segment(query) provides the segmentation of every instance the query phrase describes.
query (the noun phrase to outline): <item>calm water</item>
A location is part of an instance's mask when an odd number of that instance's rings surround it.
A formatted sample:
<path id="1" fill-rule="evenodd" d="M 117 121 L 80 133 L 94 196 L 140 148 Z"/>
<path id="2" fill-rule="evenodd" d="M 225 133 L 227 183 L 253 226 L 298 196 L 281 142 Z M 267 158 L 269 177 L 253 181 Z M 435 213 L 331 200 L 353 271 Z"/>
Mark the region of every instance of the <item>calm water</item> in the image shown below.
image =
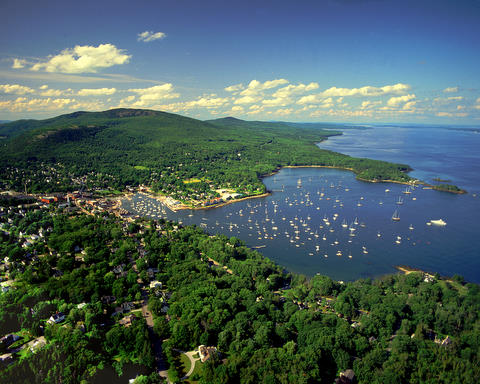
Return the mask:
<path id="1" fill-rule="evenodd" d="M 339 280 L 351 280 L 363 277 L 373 277 L 396 271 L 394 265 L 408 265 L 444 275 L 462 274 L 468 281 L 480 283 L 480 242 L 478 218 L 480 211 L 480 199 L 473 194 L 457 195 L 418 188 L 405 195 L 405 185 L 367 183 L 356 180 L 351 172 L 329 169 L 300 168 L 285 169 L 263 181 L 273 194 L 265 198 L 248 200 L 209 210 L 172 212 L 141 193 L 123 202 L 123 207 L 147 217 L 163 217 L 201 226 L 211 233 L 221 233 L 242 239 L 250 246 L 259 248 L 264 255 L 290 270 L 311 276 L 318 272 Z M 348 131 L 345 136 L 332 138 L 328 144 L 322 143 L 322 147 L 353 155 L 409 163 L 415 170 L 414 176 L 425 179 L 430 175 L 446 178 L 470 191 L 480 191 L 477 173 L 472 171 L 463 161 L 473 161 L 472 169 L 480 164 L 479 154 L 469 153 L 465 148 L 480 148 L 480 136 L 462 132 L 432 129 L 427 133 L 414 130 L 388 128 L 391 133 L 371 134 L 378 129 Z M 448 222 L 446 227 L 425 225 L 429 220 L 441 218 Z M 412 146 L 421 147 L 424 139 L 423 152 L 415 158 Z M 454 151 L 461 149 L 462 139 L 466 143 L 457 160 Z M 401 220 L 395 223 L 391 218 L 396 209 Z M 401 146 L 409 147 L 403 156 Z M 444 161 L 440 159 L 454 159 L 459 161 Z M 442 158 L 435 160 L 434 153 Z M 399 197 L 404 201 L 397 205 Z"/>

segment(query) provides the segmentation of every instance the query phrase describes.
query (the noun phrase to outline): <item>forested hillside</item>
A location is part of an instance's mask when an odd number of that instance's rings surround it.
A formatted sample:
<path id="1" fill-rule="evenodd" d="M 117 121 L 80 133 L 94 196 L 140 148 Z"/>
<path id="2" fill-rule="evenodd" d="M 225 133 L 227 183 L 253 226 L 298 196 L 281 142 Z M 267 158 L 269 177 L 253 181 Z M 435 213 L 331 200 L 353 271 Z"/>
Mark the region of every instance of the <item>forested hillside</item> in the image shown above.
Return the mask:
<path id="1" fill-rule="evenodd" d="M 371 180 L 410 180 L 404 172 L 409 170 L 408 166 L 352 157 L 320 149 L 314 144 L 337 132 L 323 130 L 314 125 L 291 125 L 284 123 L 250 122 L 229 118 L 205 122 L 173 114 L 146 110 L 117 109 L 98 113 L 78 112 L 42 121 L 26 120 L 0 125 L 0 135 L 7 137 L 0 142 L 2 149 L 0 156 L 0 188 L 38 192 L 63 191 L 84 185 L 88 187 L 108 187 L 122 190 L 128 185 L 145 184 L 160 192 L 171 195 L 181 200 L 202 193 L 213 198 L 215 189 L 229 187 L 243 194 L 249 195 L 265 192 L 260 177 L 283 166 L 302 165 L 316 165 L 342 167 L 354 170 L 360 178 Z M 184 183 L 191 179 L 196 179 L 197 183 Z"/>
<path id="2" fill-rule="evenodd" d="M 480 290 L 477 284 L 464 284 L 460 277 L 448 281 L 437 276 L 426 281 L 422 272 L 340 284 L 323 275 L 310 279 L 289 273 L 244 245 L 238 239 L 221 236 L 209 236 L 197 227 L 180 227 L 170 222 L 140 221 L 130 224 L 107 214 L 98 217 L 49 211 L 31 211 L 22 216 L 11 210 L 4 222 L 0 245 L 1 277 L 8 276 L 10 290 L 0 295 L 0 329 L 2 334 L 13 333 L 20 336 L 12 365 L 0 369 L 0 382 L 5 383 L 67 383 L 94 382 L 103 369 L 113 366 L 120 373 L 124 364 L 135 363 L 150 372 L 154 371 L 156 357 L 150 343 L 152 336 L 164 340 L 162 359 L 166 361 L 170 379 L 177 382 L 186 372 L 177 352 L 195 350 L 201 344 L 216 347 L 218 352 L 205 363 L 197 362 L 198 368 L 190 379 L 202 383 L 332 383 L 340 371 L 353 368 L 359 383 L 478 383 L 480 376 Z M 155 319 L 150 338 L 141 307 L 147 305 Z M 65 317 L 58 325 L 47 321 L 51 315 L 61 312 Z M 19 245 L 32 235 L 42 233 L 35 242 L 27 247 Z M 31 351 L 27 344 L 43 340 L 42 344 Z M 159 375 L 153 374 L 146 382 L 160 382 Z"/>

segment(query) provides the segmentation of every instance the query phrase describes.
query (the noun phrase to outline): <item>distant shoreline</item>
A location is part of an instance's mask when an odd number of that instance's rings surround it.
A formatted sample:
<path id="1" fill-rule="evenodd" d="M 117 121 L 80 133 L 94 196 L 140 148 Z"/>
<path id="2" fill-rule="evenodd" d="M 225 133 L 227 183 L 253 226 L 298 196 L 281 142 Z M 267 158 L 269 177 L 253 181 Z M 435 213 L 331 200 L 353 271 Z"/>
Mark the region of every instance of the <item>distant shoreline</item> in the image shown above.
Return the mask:
<path id="1" fill-rule="evenodd" d="M 158 200 L 173 212 L 176 212 L 184 210 L 202 210 L 219 208 L 231 204 L 251 199 L 267 197 L 273 193 L 269 190 L 265 193 L 257 195 L 250 195 L 238 199 L 234 199 L 220 203 L 207 206 L 194 207 L 183 204 L 174 205 L 170 204 L 166 201 L 170 196 L 158 195 L 150 189 L 146 191 L 139 191 L 139 193 L 143 193 L 150 197 Z M 457 191 L 441 190 L 433 188 L 435 186 L 414 178 L 412 181 L 384 180 L 372 180 L 361 178 L 356 175 L 356 179 L 362 181 L 370 183 L 390 183 L 406 185 L 411 185 L 431 187 L 435 190 L 457 194 L 464 194 L 468 192 L 463 190 Z M 354 168 L 341 167 L 339 166 L 317 165 L 289 165 L 285 166 L 279 167 L 273 171 L 259 177 L 262 181 L 264 178 L 273 176 L 279 173 L 284 168 L 289 168 L 293 169 L 300 168 L 321 168 L 336 169 L 353 172 L 355 174 Z M 128 193 L 121 197 L 121 199 L 130 195 L 133 193 Z"/>

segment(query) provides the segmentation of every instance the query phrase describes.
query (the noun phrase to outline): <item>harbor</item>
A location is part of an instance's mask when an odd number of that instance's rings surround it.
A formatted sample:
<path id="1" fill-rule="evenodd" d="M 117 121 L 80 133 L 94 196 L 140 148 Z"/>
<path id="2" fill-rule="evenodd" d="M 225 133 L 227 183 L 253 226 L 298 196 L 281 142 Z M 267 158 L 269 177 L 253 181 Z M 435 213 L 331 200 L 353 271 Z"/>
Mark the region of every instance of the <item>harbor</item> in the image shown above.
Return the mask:
<path id="1" fill-rule="evenodd" d="M 247 200 L 209 210 L 189 210 L 173 211 L 160 201 L 144 193 L 138 193 L 122 201 L 122 208 L 136 215 L 149 218 L 166 218 L 186 225 L 195 224 L 211 234 L 222 234 L 239 238 L 252 248 L 290 270 L 311 276 L 318 272 L 342 280 L 351 280 L 361 277 L 375 277 L 395 271 L 395 265 L 404 264 L 448 274 L 451 254 L 456 254 L 457 260 L 470 253 L 475 242 L 466 242 L 469 231 L 457 226 L 458 214 L 451 211 L 462 198 L 478 205 L 479 200 L 471 195 L 459 196 L 418 187 L 395 184 L 368 183 L 357 180 L 351 172 L 342 170 L 318 168 L 286 168 L 263 180 L 271 194 L 261 198 Z M 454 272 L 468 276 L 469 269 L 462 270 L 463 265 L 469 265 L 467 260 Z M 440 219 L 449 225 L 427 225 Z M 458 248 L 465 250 L 459 255 Z"/>

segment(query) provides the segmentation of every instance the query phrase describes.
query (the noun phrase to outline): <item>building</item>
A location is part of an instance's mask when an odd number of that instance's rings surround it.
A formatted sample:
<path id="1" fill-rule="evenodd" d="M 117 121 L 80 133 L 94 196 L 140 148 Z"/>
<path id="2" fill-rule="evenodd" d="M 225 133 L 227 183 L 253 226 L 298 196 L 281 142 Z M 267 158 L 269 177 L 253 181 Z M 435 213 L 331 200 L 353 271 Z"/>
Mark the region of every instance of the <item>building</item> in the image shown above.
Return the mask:
<path id="1" fill-rule="evenodd" d="M 51 316 L 47 322 L 49 324 L 56 324 L 61 322 L 65 320 L 65 316 L 62 312 L 58 312 Z"/>
<path id="2" fill-rule="evenodd" d="M 200 345 L 198 348 L 198 352 L 202 363 L 208 360 L 214 355 L 217 353 L 217 348 L 213 346 L 208 347 L 204 345 Z"/>
<path id="3" fill-rule="evenodd" d="M 137 317 L 133 314 L 131 314 L 131 315 L 123 317 L 123 318 L 119 320 L 119 324 L 122 325 L 127 328 L 131 326 L 133 322 L 136 318 Z"/>
<path id="4" fill-rule="evenodd" d="M 0 345 L 6 348 L 7 347 L 14 343 L 16 341 L 20 339 L 20 336 L 13 334 L 9 334 L 1 338 L 0 339 Z"/>
<path id="5" fill-rule="evenodd" d="M 155 281 L 151 281 L 149 286 L 151 290 L 152 289 L 162 289 L 162 283 L 160 281 L 154 280 Z"/>

